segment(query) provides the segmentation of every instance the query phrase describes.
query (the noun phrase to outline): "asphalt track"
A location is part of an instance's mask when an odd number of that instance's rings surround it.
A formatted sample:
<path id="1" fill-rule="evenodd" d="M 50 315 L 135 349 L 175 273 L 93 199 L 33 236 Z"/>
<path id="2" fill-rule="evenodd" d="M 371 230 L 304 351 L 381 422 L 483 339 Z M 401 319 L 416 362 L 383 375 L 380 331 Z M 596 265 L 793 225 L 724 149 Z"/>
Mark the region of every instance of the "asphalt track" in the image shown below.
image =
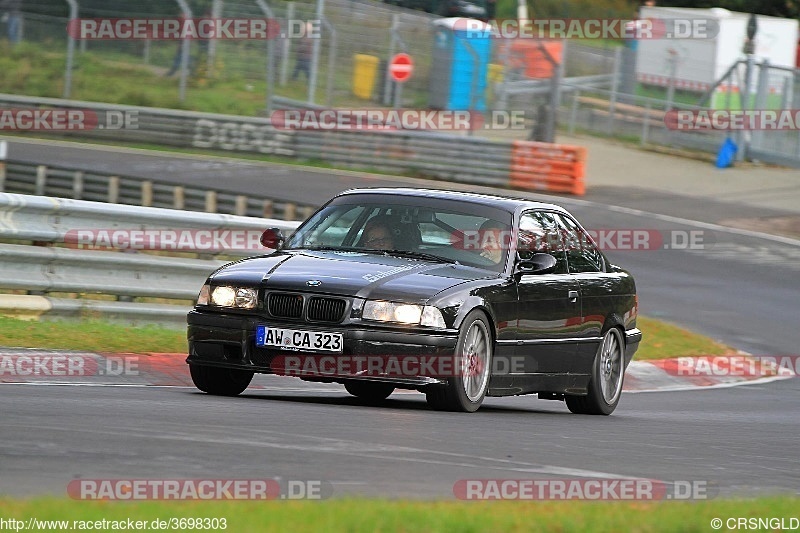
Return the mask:
<path id="1" fill-rule="evenodd" d="M 453 498 L 452 485 L 463 479 L 645 478 L 669 481 L 703 481 L 723 496 L 775 493 L 797 493 L 800 481 L 796 444 L 800 425 L 796 414 L 800 408 L 800 380 L 792 379 L 766 384 L 693 392 L 625 394 L 617 411 L 610 418 L 570 414 L 563 403 L 524 397 L 489 400 L 475 415 L 428 411 L 422 394 L 394 394 L 383 407 L 362 406 L 343 390 L 307 385 L 293 378 L 266 378 L 276 385 L 268 391 L 252 391 L 239 398 L 210 397 L 189 388 L 92 387 L 1 385 L 0 493 L 24 495 L 47 493 L 62 495 L 71 479 L 243 479 L 280 477 L 285 480 L 318 480 L 333 484 L 334 494 L 418 498 Z"/>
<path id="2" fill-rule="evenodd" d="M 342 390 L 305 384 L 297 380 L 268 378 L 271 388 L 236 399 L 211 398 L 185 388 L 91 387 L 0 385 L 0 494 L 63 493 L 67 482 L 75 477 L 133 478 L 274 477 L 330 481 L 338 494 L 449 498 L 456 480 L 478 478 L 640 477 L 667 480 L 703 480 L 716 483 L 722 495 L 799 491 L 800 477 L 796 448 L 800 400 L 798 380 L 694 392 L 626 394 L 613 417 L 571 416 L 562 403 L 527 398 L 492 399 L 475 415 L 456 415 L 428 411 L 420 394 L 394 394 L 383 408 L 360 406 Z M 571 210 L 587 227 L 659 230 L 662 236 L 690 230 L 703 231 L 704 247 L 694 250 L 664 249 L 606 252 L 636 275 L 642 313 L 672 320 L 754 354 L 783 355 L 799 353 L 800 245 L 795 241 L 720 227 L 716 223 L 732 216 L 751 216 L 745 207 L 640 191 L 606 189 L 592 192 L 583 200 L 547 197 Z M 255 192 L 307 202 L 322 202 L 336 192 L 352 186 L 411 185 L 442 186 L 408 179 L 221 160 L 207 161 L 164 154 L 152 156 L 108 148 L 94 149 L 12 142 L 10 158 L 84 166 L 196 185 L 220 186 L 242 193 Z M 448 184 L 447 188 L 479 189 Z"/>

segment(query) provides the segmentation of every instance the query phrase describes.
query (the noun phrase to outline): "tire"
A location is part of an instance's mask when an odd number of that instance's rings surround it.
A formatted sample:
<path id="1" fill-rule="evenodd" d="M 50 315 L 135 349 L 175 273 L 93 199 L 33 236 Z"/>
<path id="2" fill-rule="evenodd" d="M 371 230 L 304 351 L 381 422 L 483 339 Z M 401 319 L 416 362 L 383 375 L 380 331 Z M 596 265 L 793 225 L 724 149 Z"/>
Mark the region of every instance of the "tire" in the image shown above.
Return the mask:
<path id="1" fill-rule="evenodd" d="M 588 394 L 584 396 L 568 395 L 564 398 L 570 411 L 577 414 L 610 415 L 616 408 L 620 400 L 624 379 L 624 343 L 619 329 L 611 328 L 605 334 L 596 354 L 592 367 L 592 374 L 588 388 Z"/>
<path id="2" fill-rule="evenodd" d="M 481 405 L 485 397 L 491 375 L 493 344 L 490 326 L 485 315 L 479 311 L 472 311 L 465 319 L 461 326 L 455 350 L 456 372 L 460 375 L 448 377 L 446 386 L 432 386 L 426 392 L 426 398 L 429 406 L 437 410 L 461 412 L 476 412 Z"/>
<path id="3" fill-rule="evenodd" d="M 353 381 L 349 381 L 345 383 L 345 388 L 351 395 L 368 402 L 379 402 L 383 401 L 394 392 L 395 388 L 393 385 L 379 382 Z"/>
<path id="4" fill-rule="evenodd" d="M 193 383 L 201 391 L 212 395 L 227 396 L 236 396 L 242 393 L 249 385 L 255 373 L 249 371 L 221 368 L 190 364 L 190 372 Z"/>

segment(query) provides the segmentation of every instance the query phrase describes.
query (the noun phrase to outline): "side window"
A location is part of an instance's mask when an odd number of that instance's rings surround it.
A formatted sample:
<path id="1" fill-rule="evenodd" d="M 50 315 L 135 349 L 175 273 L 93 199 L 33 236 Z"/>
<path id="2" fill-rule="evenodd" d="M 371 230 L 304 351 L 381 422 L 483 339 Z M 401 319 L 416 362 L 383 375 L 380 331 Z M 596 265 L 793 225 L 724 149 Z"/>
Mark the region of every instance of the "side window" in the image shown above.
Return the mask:
<path id="1" fill-rule="evenodd" d="M 570 217 L 559 214 L 554 215 L 562 226 L 565 239 L 565 244 L 570 272 L 574 273 L 589 272 L 601 272 L 605 271 L 605 261 L 603 255 L 597 248 L 587 233 L 582 230 Z"/>
<path id="2" fill-rule="evenodd" d="M 521 215 L 518 242 L 518 251 L 523 259 L 535 253 L 549 253 L 557 260 L 556 267 L 553 273 L 560 274 L 568 274 L 567 261 L 561 234 L 557 223 L 550 213 L 529 211 Z"/>

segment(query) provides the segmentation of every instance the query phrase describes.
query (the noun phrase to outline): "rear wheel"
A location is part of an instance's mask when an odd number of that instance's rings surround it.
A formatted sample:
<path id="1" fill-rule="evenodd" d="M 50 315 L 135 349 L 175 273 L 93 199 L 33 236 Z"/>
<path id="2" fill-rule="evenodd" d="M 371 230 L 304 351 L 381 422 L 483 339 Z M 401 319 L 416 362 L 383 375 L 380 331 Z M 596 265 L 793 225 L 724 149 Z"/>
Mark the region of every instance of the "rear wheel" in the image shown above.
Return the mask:
<path id="1" fill-rule="evenodd" d="M 377 382 L 354 381 L 345 382 L 345 389 L 352 395 L 366 401 L 373 402 L 377 402 L 385 400 L 395 389 L 394 385 Z"/>
<path id="2" fill-rule="evenodd" d="M 224 396 L 236 396 L 242 393 L 249 385 L 255 373 L 244 370 L 239 370 L 197 365 L 190 364 L 190 372 L 193 382 L 198 389 L 208 394 Z"/>
<path id="3" fill-rule="evenodd" d="M 624 378 L 624 346 L 621 333 L 618 328 L 612 328 L 606 332 L 596 355 L 592 368 L 592 374 L 588 389 L 588 394 L 584 396 L 567 395 L 565 399 L 567 406 L 571 412 L 579 414 L 610 415 L 615 409 L 621 396 Z"/>
<path id="4" fill-rule="evenodd" d="M 448 377 L 446 386 L 435 386 L 426 391 L 426 398 L 429 405 L 438 410 L 466 412 L 474 412 L 480 407 L 488 390 L 493 350 L 492 339 L 488 321 L 481 311 L 472 311 L 465 319 L 461 327 L 455 351 L 455 376 Z"/>

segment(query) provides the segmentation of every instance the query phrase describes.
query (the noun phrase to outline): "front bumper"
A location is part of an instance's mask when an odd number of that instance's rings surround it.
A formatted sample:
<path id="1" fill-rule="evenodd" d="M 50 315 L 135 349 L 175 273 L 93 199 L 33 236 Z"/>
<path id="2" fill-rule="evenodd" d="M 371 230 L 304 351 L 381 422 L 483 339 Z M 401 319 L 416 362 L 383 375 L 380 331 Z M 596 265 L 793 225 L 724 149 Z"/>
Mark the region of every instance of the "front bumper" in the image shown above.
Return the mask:
<path id="1" fill-rule="evenodd" d="M 309 331 L 337 332 L 343 334 L 343 354 L 304 354 L 330 357 L 361 356 L 420 356 L 453 355 L 459 333 L 455 330 L 448 330 L 432 332 L 366 325 L 359 323 L 325 324 L 279 321 L 258 316 L 193 310 L 187 314 L 189 353 L 186 363 L 236 369 L 243 369 L 259 373 L 276 373 L 271 365 L 278 356 L 298 355 L 298 352 L 271 348 L 258 347 L 255 343 L 256 327 L 263 324 Z M 440 383 L 440 379 L 421 376 L 411 378 L 371 376 L 363 379 L 420 385 Z M 309 376 L 319 380 L 341 381 L 344 377 Z"/>

